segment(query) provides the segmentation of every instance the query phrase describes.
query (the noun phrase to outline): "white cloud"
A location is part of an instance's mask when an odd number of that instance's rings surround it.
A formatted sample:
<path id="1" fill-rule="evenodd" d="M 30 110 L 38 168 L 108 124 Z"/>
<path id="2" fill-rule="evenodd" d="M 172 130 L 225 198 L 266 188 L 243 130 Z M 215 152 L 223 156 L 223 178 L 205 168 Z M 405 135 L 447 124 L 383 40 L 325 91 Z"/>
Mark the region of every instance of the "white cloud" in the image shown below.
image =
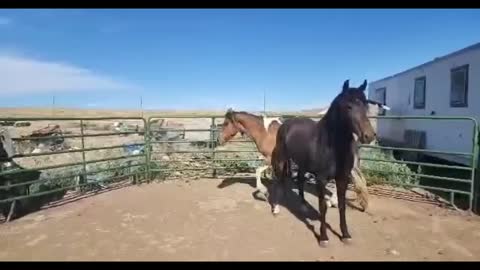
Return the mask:
<path id="1" fill-rule="evenodd" d="M 9 25 L 13 22 L 12 21 L 10 18 L 6 17 L 4 17 L 0 16 L 0 26 L 4 26 Z"/>
<path id="2" fill-rule="evenodd" d="M 44 61 L 28 58 L 24 56 L 0 53 L 0 96 L 11 95 L 17 95 L 39 93 L 91 91 L 126 90 L 133 90 L 133 86 L 123 82 L 118 81 L 107 76 L 100 75 L 90 70 L 63 63 Z"/>

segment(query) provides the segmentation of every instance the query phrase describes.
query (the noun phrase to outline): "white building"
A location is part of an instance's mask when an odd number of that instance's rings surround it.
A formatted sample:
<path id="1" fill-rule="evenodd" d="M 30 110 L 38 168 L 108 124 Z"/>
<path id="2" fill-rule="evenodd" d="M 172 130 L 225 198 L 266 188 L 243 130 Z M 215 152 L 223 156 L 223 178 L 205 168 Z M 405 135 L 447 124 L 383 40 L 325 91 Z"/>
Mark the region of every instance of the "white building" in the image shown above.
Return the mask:
<path id="1" fill-rule="evenodd" d="M 472 117 L 480 122 L 480 42 L 471 46 L 444 56 L 383 79 L 370 83 L 369 88 L 369 98 L 383 103 L 392 108 L 385 115 L 406 116 L 465 116 Z M 473 126 L 471 122 L 463 122 L 423 120 L 403 120 L 382 119 L 378 121 L 377 133 L 379 138 L 387 142 L 405 144 L 405 130 L 423 132 L 425 137 L 425 148 L 431 150 L 463 152 L 471 152 L 473 144 Z M 468 164 L 470 158 L 458 156 L 431 154 L 438 157 L 459 163 Z"/>

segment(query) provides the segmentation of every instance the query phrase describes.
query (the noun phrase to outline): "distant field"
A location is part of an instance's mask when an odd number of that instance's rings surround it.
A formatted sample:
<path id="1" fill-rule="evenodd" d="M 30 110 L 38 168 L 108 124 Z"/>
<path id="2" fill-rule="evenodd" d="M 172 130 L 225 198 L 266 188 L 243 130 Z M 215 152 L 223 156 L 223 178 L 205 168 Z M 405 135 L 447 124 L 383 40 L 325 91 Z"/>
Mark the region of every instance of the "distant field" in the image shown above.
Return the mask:
<path id="1" fill-rule="evenodd" d="M 0 117 L 4 118 L 7 117 L 106 117 L 110 116 L 115 117 L 138 117 L 142 116 L 142 112 L 139 110 L 127 110 L 99 109 L 87 109 L 65 108 L 57 108 L 53 110 L 50 108 L 0 108 Z M 216 114 L 223 115 L 226 110 L 221 111 L 221 110 L 214 111 L 200 110 L 143 110 L 143 117 L 156 116 L 170 116 L 176 114 L 185 114 L 194 116 L 197 115 L 205 115 Z M 276 114 L 295 114 L 301 112 L 294 112 L 291 111 L 287 112 L 270 112 Z"/>
<path id="2" fill-rule="evenodd" d="M 50 108 L 0 108 L 0 117 L 106 117 L 110 116 L 115 117 L 138 117 L 142 116 L 141 110 L 126 110 L 98 109 L 87 109 L 65 108 L 57 108 L 53 110 Z M 180 114 L 222 114 L 222 111 L 180 111 L 170 110 L 166 111 L 158 110 L 146 110 L 142 113 L 146 117 L 150 116 Z"/>

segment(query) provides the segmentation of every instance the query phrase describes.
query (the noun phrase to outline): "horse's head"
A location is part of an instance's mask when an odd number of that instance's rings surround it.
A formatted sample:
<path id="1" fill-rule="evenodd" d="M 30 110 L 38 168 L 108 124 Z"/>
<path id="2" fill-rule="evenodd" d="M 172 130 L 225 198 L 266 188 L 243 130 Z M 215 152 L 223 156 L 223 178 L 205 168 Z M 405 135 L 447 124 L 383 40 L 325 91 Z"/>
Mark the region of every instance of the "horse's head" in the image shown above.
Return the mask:
<path id="1" fill-rule="evenodd" d="M 217 139 L 217 141 L 219 145 L 223 145 L 224 144 L 230 140 L 239 132 L 243 133 L 243 132 L 235 118 L 235 113 L 232 109 L 228 109 L 225 115 L 224 121 L 222 125 L 222 130 Z"/>
<path id="2" fill-rule="evenodd" d="M 358 136 L 360 143 L 367 144 L 375 140 L 376 134 L 367 116 L 368 106 L 368 101 L 365 95 L 366 86 L 368 85 L 366 79 L 361 86 L 357 88 L 353 88 L 349 87 L 349 80 L 345 80 L 341 94 L 337 98 L 337 109 L 339 120 L 346 124 L 348 129 Z"/>

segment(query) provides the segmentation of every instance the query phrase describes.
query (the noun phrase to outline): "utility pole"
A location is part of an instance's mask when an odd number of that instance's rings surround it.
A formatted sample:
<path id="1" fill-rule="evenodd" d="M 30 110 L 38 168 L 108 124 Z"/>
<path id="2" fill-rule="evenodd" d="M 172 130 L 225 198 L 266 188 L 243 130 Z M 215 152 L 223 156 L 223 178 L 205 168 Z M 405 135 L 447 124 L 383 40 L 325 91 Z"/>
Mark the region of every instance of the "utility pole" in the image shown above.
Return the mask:
<path id="1" fill-rule="evenodd" d="M 141 95 L 140 97 L 140 105 L 141 115 L 142 119 L 144 115 L 143 108 L 143 99 Z"/>
<path id="2" fill-rule="evenodd" d="M 54 116 L 55 112 L 55 95 L 53 95 L 52 98 L 52 116 Z"/>
<path id="3" fill-rule="evenodd" d="M 263 95 L 263 108 L 264 114 L 266 117 L 266 91 L 264 88 Z"/>

